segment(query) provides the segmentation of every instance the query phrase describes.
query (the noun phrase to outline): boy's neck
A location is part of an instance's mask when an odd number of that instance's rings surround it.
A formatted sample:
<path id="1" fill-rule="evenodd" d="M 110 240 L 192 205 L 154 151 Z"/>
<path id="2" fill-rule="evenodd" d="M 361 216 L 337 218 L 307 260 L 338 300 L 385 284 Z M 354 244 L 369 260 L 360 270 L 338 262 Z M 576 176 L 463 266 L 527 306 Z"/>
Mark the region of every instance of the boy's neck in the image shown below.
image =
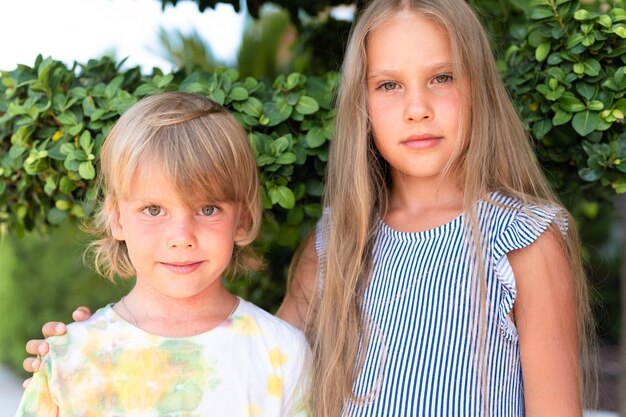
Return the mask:
<path id="1" fill-rule="evenodd" d="M 149 333 L 166 337 L 188 337 L 209 331 L 223 323 L 234 311 L 240 300 L 222 287 L 211 293 L 193 297 L 183 298 L 169 297 L 136 285 L 130 293 L 113 306 L 114 311 L 127 321 Z"/>

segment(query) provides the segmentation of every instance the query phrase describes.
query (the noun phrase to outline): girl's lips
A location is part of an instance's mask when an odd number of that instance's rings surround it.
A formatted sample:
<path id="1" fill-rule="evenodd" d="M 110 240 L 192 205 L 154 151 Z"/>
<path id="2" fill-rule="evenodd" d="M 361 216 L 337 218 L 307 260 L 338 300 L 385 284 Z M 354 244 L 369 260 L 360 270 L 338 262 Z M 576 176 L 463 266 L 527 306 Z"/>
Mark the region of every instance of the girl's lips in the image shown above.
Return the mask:
<path id="1" fill-rule="evenodd" d="M 180 263 L 169 263 L 161 262 L 161 266 L 162 265 L 174 273 L 183 274 L 191 273 L 199 268 L 203 262 L 201 260 L 200 262 Z"/>
<path id="2" fill-rule="evenodd" d="M 444 138 L 435 136 L 427 135 L 421 135 L 419 136 L 412 136 L 403 141 L 402 140 L 402 144 L 412 149 L 427 149 L 435 146 L 439 144 L 439 142 Z"/>

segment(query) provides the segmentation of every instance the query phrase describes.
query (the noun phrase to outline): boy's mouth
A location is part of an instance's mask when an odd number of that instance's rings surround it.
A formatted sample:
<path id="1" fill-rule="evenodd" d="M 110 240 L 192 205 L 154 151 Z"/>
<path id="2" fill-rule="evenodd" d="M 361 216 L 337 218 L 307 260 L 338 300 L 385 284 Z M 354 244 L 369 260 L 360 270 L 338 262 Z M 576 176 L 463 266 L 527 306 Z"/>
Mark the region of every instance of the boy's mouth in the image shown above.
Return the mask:
<path id="1" fill-rule="evenodd" d="M 163 262 L 159 263 L 171 271 L 176 273 L 183 274 L 190 273 L 198 269 L 202 265 L 203 261 L 190 261 L 186 262 Z"/>

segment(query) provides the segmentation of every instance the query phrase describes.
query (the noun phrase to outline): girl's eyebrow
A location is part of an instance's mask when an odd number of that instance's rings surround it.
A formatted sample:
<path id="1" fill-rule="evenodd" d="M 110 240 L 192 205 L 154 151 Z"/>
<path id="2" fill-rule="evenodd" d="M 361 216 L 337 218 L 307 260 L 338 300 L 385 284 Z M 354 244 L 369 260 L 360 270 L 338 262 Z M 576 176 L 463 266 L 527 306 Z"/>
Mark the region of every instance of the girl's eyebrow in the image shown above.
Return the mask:
<path id="1" fill-rule="evenodd" d="M 382 68 L 367 73 L 367 80 L 369 80 L 380 77 L 385 77 L 394 76 L 398 74 L 399 70 L 391 68 Z M 425 66 L 420 69 L 421 71 L 430 72 L 435 72 L 443 70 L 449 70 L 453 68 L 453 62 L 438 62 L 433 64 Z"/>

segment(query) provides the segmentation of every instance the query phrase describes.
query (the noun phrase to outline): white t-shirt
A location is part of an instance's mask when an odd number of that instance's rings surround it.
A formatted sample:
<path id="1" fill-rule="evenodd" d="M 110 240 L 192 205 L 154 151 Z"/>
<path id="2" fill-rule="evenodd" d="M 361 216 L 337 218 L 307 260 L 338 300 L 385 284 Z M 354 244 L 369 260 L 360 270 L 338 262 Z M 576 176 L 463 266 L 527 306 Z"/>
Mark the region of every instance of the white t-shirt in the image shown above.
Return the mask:
<path id="1" fill-rule="evenodd" d="M 226 321 L 210 331 L 190 337 L 172 338 L 150 334 L 124 320 L 109 305 L 99 310 L 88 321 L 70 324 L 66 335 L 49 338 L 50 352 L 45 356 L 41 367 L 24 393 L 17 416 L 57 416 L 84 416 L 221 416 L 236 417 L 305 416 L 303 400 L 308 378 L 310 351 L 302 332 L 241 298 L 238 307 Z"/>

